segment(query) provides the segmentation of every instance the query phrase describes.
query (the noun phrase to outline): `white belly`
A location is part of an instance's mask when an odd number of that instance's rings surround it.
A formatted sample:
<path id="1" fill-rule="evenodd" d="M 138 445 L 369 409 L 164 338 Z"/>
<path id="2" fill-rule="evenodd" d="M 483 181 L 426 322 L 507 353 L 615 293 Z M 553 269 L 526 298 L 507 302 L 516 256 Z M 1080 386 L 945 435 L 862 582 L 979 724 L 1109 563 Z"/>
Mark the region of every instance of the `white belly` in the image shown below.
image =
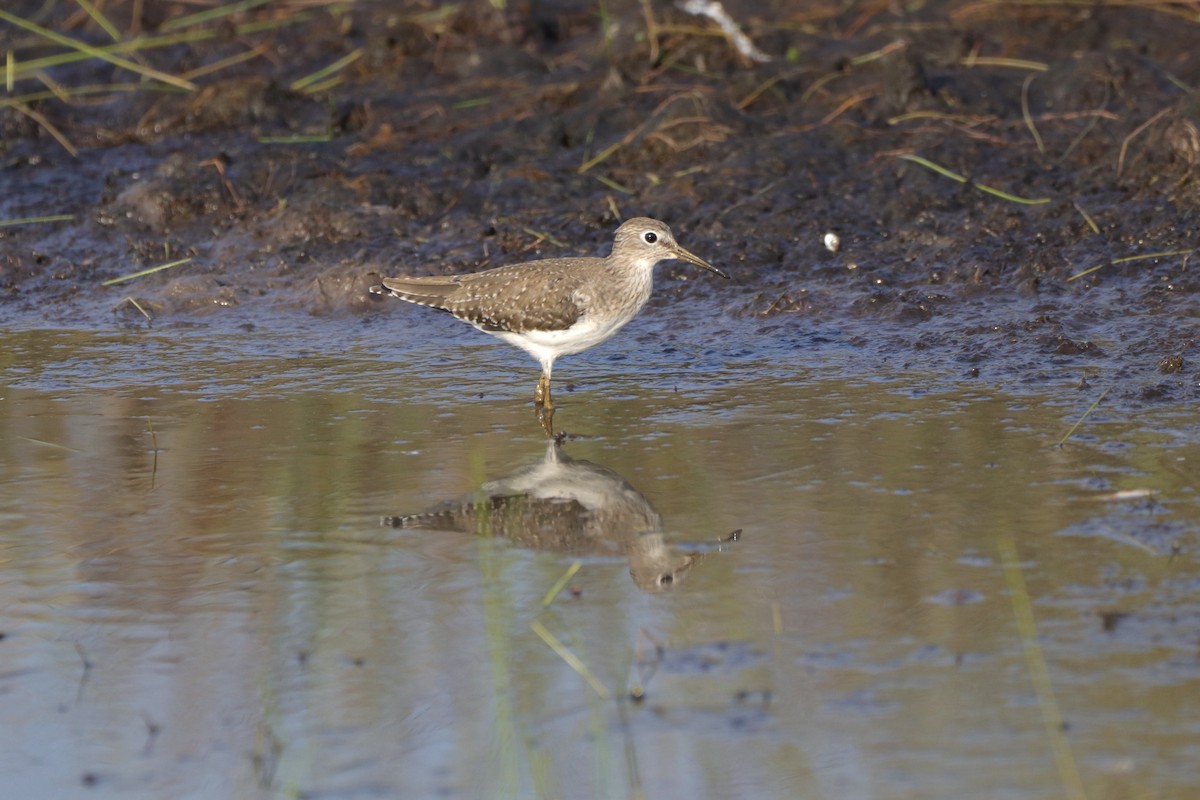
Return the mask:
<path id="1" fill-rule="evenodd" d="M 611 338 L 628 320 L 620 319 L 601 322 L 585 317 L 570 328 L 559 331 L 533 331 L 522 334 L 507 332 L 491 332 L 496 336 L 526 351 L 545 366 L 559 356 L 582 352 Z"/>
<path id="2" fill-rule="evenodd" d="M 548 373 L 555 358 L 584 351 L 609 339 L 640 311 L 648 300 L 652 290 L 652 263 L 646 263 L 634 272 L 630 285 L 623 287 L 634 302 L 614 310 L 612 304 L 598 303 L 594 301 L 587 287 L 577 290 L 573 300 L 593 313 L 586 313 L 569 329 L 552 331 L 529 331 L 522 333 L 487 331 L 526 351 L 541 363 L 544 371 Z M 608 313 L 599 310 L 604 308 Z"/>

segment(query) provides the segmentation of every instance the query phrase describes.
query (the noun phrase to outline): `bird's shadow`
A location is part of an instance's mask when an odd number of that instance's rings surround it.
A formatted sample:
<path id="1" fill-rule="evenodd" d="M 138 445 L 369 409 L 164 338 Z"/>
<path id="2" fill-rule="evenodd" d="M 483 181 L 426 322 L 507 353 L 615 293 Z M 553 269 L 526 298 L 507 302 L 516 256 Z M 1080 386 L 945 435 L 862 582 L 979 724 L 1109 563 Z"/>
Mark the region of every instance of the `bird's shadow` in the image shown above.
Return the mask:
<path id="1" fill-rule="evenodd" d="M 384 526 L 414 531 L 450 531 L 504 538 L 523 547 L 583 557 L 618 557 L 627 559 L 634 584 L 644 592 L 664 592 L 677 586 L 697 564 L 740 538 L 740 530 L 704 542 L 668 542 L 661 517 L 648 500 L 618 473 L 594 463 L 570 458 L 563 450 L 560 438 L 548 441 L 544 458 L 504 477 L 486 482 L 465 499 L 443 503 L 425 512 L 382 517 Z"/>

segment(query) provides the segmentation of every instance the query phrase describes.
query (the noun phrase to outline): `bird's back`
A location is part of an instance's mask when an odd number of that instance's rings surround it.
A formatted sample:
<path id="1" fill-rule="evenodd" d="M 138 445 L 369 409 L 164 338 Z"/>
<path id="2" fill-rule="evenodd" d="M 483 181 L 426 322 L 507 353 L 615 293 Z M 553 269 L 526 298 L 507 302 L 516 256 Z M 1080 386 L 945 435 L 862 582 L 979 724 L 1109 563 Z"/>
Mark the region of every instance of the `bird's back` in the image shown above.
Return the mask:
<path id="1" fill-rule="evenodd" d="M 481 272 L 442 276 L 384 278 L 382 285 L 392 294 L 407 301 L 445 311 L 486 331 L 522 333 L 531 330 L 551 331 L 569 329 L 587 311 L 586 292 L 580 293 L 591 277 L 603 268 L 606 260 L 598 258 L 556 258 L 499 267 Z"/>

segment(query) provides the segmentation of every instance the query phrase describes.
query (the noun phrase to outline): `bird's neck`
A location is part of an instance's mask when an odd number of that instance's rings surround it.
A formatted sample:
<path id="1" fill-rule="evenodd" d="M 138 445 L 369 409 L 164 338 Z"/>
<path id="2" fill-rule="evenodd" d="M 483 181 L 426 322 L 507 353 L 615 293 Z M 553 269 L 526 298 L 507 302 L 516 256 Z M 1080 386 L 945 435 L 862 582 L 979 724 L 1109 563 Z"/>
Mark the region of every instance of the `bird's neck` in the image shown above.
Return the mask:
<path id="1" fill-rule="evenodd" d="M 622 297 L 625 301 L 635 305 L 639 308 L 647 302 L 652 291 L 653 285 L 653 271 L 656 261 L 641 260 L 634 263 L 632 269 L 627 265 L 620 269 L 613 269 L 610 284 Z"/>

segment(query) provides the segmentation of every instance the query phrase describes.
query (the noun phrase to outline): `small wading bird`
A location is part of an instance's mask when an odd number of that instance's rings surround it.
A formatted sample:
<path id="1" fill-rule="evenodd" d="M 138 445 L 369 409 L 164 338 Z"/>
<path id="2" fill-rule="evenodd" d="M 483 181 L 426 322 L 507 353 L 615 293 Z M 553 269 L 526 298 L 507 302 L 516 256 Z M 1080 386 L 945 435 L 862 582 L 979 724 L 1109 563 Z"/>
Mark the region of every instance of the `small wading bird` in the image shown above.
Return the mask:
<path id="1" fill-rule="evenodd" d="M 728 275 L 677 244 L 667 224 L 645 217 L 627 220 L 616 231 L 613 249 L 607 258 L 587 257 L 552 258 L 504 266 L 476 273 L 445 276 L 387 278 L 369 290 L 376 294 L 388 294 L 417 304 L 445 311 L 481 330 L 525 350 L 541 363 L 542 373 L 536 389 L 534 403 L 545 431 L 552 435 L 551 369 L 556 358 L 588 349 L 609 339 L 641 310 L 651 295 L 653 269 L 659 261 L 675 259 L 685 261 L 728 279 Z"/>

